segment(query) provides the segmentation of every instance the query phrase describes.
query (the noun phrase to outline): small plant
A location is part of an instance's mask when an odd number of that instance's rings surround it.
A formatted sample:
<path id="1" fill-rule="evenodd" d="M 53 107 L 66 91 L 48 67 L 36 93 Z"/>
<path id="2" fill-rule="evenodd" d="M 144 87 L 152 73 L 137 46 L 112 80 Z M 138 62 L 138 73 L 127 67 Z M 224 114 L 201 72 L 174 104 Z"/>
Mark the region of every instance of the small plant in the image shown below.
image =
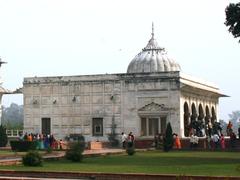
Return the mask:
<path id="1" fill-rule="evenodd" d="M 24 166 L 42 166 L 42 164 L 43 160 L 41 155 L 40 155 L 38 151 L 29 151 L 24 157 L 23 155 L 22 161 Z"/>
<path id="2" fill-rule="evenodd" d="M 131 156 L 135 154 L 136 153 L 135 148 L 127 148 L 126 150 L 127 154 Z"/>
<path id="3" fill-rule="evenodd" d="M 74 162 L 81 162 L 83 158 L 83 155 L 82 154 L 85 148 L 85 140 L 83 136 L 82 135 L 82 139 L 81 137 L 78 142 L 74 142 L 70 143 L 69 148 L 66 152 L 65 157 L 67 157 L 65 158 Z"/>
<path id="4" fill-rule="evenodd" d="M 135 152 L 135 148 L 133 142 L 129 142 L 128 141 L 126 150 L 127 154 L 131 156 L 135 154 L 136 150 Z"/>
<path id="5" fill-rule="evenodd" d="M 5 147 L 7 145 L 8 139 L 6 132 L 6 128 L 4 126 L 0 125 L 0 147 Z"/>

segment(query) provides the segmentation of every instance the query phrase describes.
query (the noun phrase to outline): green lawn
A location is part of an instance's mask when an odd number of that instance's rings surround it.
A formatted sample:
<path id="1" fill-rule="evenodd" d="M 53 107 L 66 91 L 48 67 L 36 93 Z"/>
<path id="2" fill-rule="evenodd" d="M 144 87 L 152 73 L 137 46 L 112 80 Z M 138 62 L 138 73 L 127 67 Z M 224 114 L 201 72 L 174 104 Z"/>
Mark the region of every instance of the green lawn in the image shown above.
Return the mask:
<path id="1" fill-rule="evenodd" d="M 21 157 L 21 156 L 26 154 L 26 152 L 15 152 L 11 150 L 0 150 L 0 158 L 3 157 Z M 47 152 L 45 151 L 40 151 L 39 150 L 40 154 L 44 154 Z M 54 150 L 53 153 L 55 152 Z"/>
<path id="2" fill-rule="evenodd" d="M 98 172 L 121 173 L 139 173 L 162 174 L 196 175 L 224 176 L 240 176 L 240 152 L 168 152 L 168 153 L 156 151 L 150 151 L 146 152 L 137 152 L 134 156 L 122 155 L 117 155 L 97 157 L 85 158 L 82 163 L 74 163 L 65 160 L 44 162 L 43 167 L 25 167 L 21 165 L 15 166 L 1 166 L 0 169 L 24 170 L 31 171 L 67 171 L 90 172 Z"/>

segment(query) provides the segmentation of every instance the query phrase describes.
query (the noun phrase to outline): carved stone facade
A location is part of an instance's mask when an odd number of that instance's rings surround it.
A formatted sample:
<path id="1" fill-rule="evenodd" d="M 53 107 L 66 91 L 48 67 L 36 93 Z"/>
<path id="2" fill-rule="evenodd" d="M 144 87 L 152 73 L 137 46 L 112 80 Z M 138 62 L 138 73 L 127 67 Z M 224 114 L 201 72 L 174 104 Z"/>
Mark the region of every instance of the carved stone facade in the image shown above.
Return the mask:
<path id="1" fill-rule="evenodd" d="M 58 138 L 63 138 L 71 134 L 82 134 L 86 137 L 87 141 L 96 140 L 107 141 L 114 124 L 118 134 L 132 132 L 137 138 L 142 139 L 152 138 L 157 133 L 165 133 L 166 123 L 170 122 L 172 126 L 173 132 L 178 134 L 182 138 L 189 136 L 189 128 L 192 123 L 199 122 L 217 121 L 218 113 L 218 98 L 225 95 L 219 94 L 219 89 L 214 85 L 195 79 L 180 72 L 181 69 L 178 63 L 168 57 L 164 48 L 159 47 L 154 37 L 154 32 L 152 32 L 152 36 L 147 45 L 130 63 L 126 74 L 121 74 L 88 75 L 78 76 L 46 77 L 39 77 L 25 78 L 23 83 L 24 105 L 24 131 L 36 133 L 53 134 Z"/>
<path id="2" fill-rule="evenodd" d="M 162 72 L 160 73 L 117 74 L 105 75 L 71 76 L 57 77 L 41 77 L 25 78 L 23 91 L 24 95 L 24 130 L 27 132 L 41 133 L 44 131 L 43 127 L 44 119 L 49 119 L 50 132 L 59 138 L 63 138 L 70 134 L 82 134 L 86 136 L 88 140 L 107 140 L 108 134 L 111 133 L 112 118 L 114 117 L 116 127 L 116 131 L 119 135 L 122 131 L 127 132 L 132 131 L 137 137 L 144 138 L 148 138 L 153 136 L 153 134 L 146 134 L 144 137 L 141 133 L 143 127 L 141 118 L 155 118 L 156 123 L 160 125 L 163 117 L 166 119 L 164 123 L 170 122 L 174 132 L 179 134 L 181 137 L 185 137 L 184 132 L 184 107 L 187 102 L 189 115 L 192 114 L 192 104 L 195 104 L 196 114 L 199 114 L 199 105 L 203 107 L 204 118 L 206 113 L 205 108 L 209 108 L 209 114 L 212 118 L 212 113 L 211 108 L 213 108 L 217 118 L 218 100 L 219 96 L 218 89 L 189 79 L 187 81 L 180 72 Z M 94 119 L 102 119 L 102 136 L 94 135 L 94 130 L 93 123 Z M 165 127 L 159 127 L 157 130 L 160 133 Z M 151 128 L 147 124 L 145 128 Z"/>

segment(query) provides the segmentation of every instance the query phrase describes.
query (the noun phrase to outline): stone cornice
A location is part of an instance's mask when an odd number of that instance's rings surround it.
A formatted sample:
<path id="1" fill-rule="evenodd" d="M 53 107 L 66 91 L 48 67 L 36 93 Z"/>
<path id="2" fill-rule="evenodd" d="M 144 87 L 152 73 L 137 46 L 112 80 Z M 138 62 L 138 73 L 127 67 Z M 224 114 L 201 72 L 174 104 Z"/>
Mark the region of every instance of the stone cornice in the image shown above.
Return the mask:
<path id="1" fill-rule="evenodd" d="M 54 83 L 61 83 L 80 82 L 92 82 L 111 81 L 118 81 L 122 80 L 129 81 L 143 80 L 166 79 L 172 79 L 179 78 L 179 72 L 161 72 L 157 73 L 133 73 L 113 74 L 104 74 L 94 75 L 66 76 L 62 76 L 42 77 L 28 77 L 24 78 L 24 80 L 23 84 L 27 84 Z"/>
<path id="2" fill-rule="evenodd" d="M 210 96 L 223 97 L 229 97 L 226 95 L 222 94 L 217 86 L 210 82 L 199 79 L 196 78 L 182 73 L 180 75 L 180 87 L 181 91 L 184 91 L 190 93 L 194 92 L 193 93 L 201 95 L 206 94 L 206 95 L 210 94 Z"/>

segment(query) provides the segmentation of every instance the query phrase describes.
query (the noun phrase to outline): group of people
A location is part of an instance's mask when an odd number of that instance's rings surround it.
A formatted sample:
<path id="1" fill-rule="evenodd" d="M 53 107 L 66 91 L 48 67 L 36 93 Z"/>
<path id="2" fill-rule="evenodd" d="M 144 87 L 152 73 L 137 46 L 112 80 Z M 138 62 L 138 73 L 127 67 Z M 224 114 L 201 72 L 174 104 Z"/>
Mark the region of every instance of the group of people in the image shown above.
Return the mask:
<path id="1" fill-rule="evenodd" d="M 218 149 L 220 148 L 224 150 L 226 148 L 224 135 L 222 134 L 220 134 L 220 135 L 216 133 L 210 136 L 206 136 L 206 144 L 207 144 L 206 148 L 209 149 Z"/>
<path id="2" fill-rule="evenodd" d="M 134 146 L 134 142 L 135 138 L 132 132 L 131 131 L 128 135 L 123 132 L 121 133 L 122 137 L 121 135 L 122 148 L 125 149 L 128 147 L 130 148 Z"/>
<path id="3" fill-rule="evenodd" d="M 37 143 L 37 149 L 46 149 L 50 148 L 55 149 L 63 149 L 64 143 L 62 139 L 58 140 L 57 141 L 53 135 L 35 134 L 30 133 L 30 134 L 25 133 L 19 136 L 19 140 L 30 141 L 36 141 Z M 206 148 L 211 149 L 218 149 L 220 148 L 224 150 L 226 148 L 224 135 L 222 133 L 222 129 L 218 128 L 217 127 L 218 131 L 212 131 L 211 122 L 209 125 L 208 132 L 206 138 L 205 145 L 206 143 Z M 132 132 L 131 131 L 128 135 L 123 132 L 122 131 L 121 135 L 122 148 L 125 149 L 128 147 L 130 148 L 135 146 L 134 145 L 135 138 Z M 233 125 L 230 120 L 229 122 L 226 131 L 227 134 L 230 138 L 229 142 L 229 146 L 230 148 L 234 148 L 236 143 L 237 138 L 235 133 L 233 131 Z M 154 144 L 157 149 L 163 149 L 163 146 L 165 138 L 163 134 L 159 133 L 154 136 Z M 194 131 L 190 131 L 190 149 L 194 149 L 198 147 L 199 137 Z M 173 136 L 173 148 L 176 149 L 181 149 L 182 147 L 180 139 L 176 133 L 174 133 Z M 238 129 L 239 137 L 240 140 L 240 126 Z"/>
<path id="4" fill-rule="evenodd" d="M 207 136 L 206 138 L 207 144 L 207 148 L 210 149 L 217 149 L 221 148 L 222 150 L 226 149 L 226 147 L 225 138 L 223 134 L 219 134 L 221 135 L 215 133 L 211 136 Z M 233 149 L 234 148 L 235 148 L 237 138 L 235 133 L 233 132 L 232 131 L 229 135 L 230 139 L 229 137 L 229 148 Z"/>
<path id="5" fill-rule="evenodd" d="M 213 128 L 211 124 L 211 122 L 209 122 L 208 125 L 208 130 L 206 138 L 206 148 L 211 149 L 222 149 L 222 150 L 226 149 L 225 138 L 222 132 L 222 127 L 221 129 L 219 124 L 219 128 Z M 226 135 L 230 137 L 229 142 L 229 148 L 234 148 L 236 143 L 237 137 L 235 133 L 233 131 L 233 125 L 230 120 L 229 122 L 226 129 Z M 190 136 L 190 148 L 194 148 L 198 146 L 198 137 L 195 133 L 191 133 Z M 240 134 L 240 127 L 238 130 L 239 136 Z M 215 123 L 216 125 L 217 127 L 217 123 Z"/>
<path id="6" fill-rule="evenodd" d="M 154 137 L 154 145 L 156 149 L 163 149 L 164 143 L 165 139 L 166 141 L 164 134 L 160 133 L 158 135 L 157 133 Z M 179 134 L 173 133 L 173 148 L 176 149 L 181 149 L 182 147 L 180 139 L 178 135 Z"/>
<path id="7" fill-rule="evenodd" d="M 37 147 L 35 148 L 40 149 L 46 149 L 50 148 L 55 149 L 63 149 L 63 142 L 61 138 L 59 141 L 55 139 L 56 138 L 52 135 L 38 134 L 29 133 L 31 134 L 25 133 L 20 135 L 19 138 L 20 141 L 36 141 L 37 144 L 36 145 Z"/>
<path id="8" fill-rule="evenodd" d="M 209 126 L 209 130 L 206 136 L 206 139 L 204 143 L 206 148 L 209 149 L 220 149 L 225 150 L 226 148 L 225 138 L 222 132 L 222 129 L 219 124 L 215 123 L 214 126 L 216 126 L 214 131 L 213 131 L 211 126 Z M 233 126 L 230 120 L 229 122 L 226 130 L 227 136 L 231 137 L 229 139 L 229 148 L 235 148 L 237 137 L 235 133 L 233 131 Z M 194 134 L 194 131 L 190 131 L 190 149 L 195 149 L 198 147 L 199 141 L 199 137 L 196 132 Z M 158 149 L 162 149 L 163 147 L 163 143 L 165 138 L 163 134 L 156 134 L 154 138 L 154 143 L 156 148 Z M 181 143 L 180 139 L 177 134 L 174 133 L 173 136 L 173 148 L 176 149 L 181 149 Z M 240 126 L 238 129 L 239 137 L 240 140 Z"/>
<path id="9" fill-rule="evenodd" d="M 209 138 L 211 137 L 212 141 L 214 145 L 214 147 L 213 148 L 218 149 L 220 147 L 224 150 L 226 148 L 224 134 L 223 136 L 222 131 L 218 131 L 220 132 L 216 132 L 212 135 L 209 135 L 208 139 Z M 235 133 L 233 131 L 233 125 L 231 121 L 230 120 L 227 126 L 226 131 L 227 136 L 229 136 L 230 137 L 229 142 L 229 146 L 230 148 L 234 148 L 236 143 L 237 137 Z M 211 147 L 211 143 L 209 139 L 208 142 L 208 147 L 209 149 L 213 147 Z"/>

